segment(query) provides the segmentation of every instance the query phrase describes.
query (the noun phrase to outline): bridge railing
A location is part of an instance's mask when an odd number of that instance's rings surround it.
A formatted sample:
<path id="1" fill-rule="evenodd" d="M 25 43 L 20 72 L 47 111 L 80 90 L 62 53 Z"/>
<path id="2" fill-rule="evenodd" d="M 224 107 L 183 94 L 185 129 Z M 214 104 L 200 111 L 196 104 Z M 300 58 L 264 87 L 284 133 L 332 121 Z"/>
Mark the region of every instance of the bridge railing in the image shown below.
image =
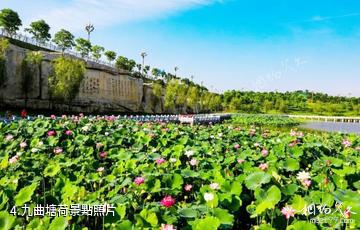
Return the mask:
<path id="1" fill-rule="evenodd" d="M 15 33 L 11 35 L 6 32 L 5 30 L 0 28 L 0 36 L 9 38 L 13 39 L 33 45 L 38 47 L 56 52 L 62 52 L 62 49 L 53 43 L 51 42 L 45 42 L 39 41 L 33 38 L 32 38 L 20 33 Z M 64 53 L 84 60 L 88 62 L 92 62 L 100 64 L 114 69 L 116 68 L 114 64 L 107 61 L 102 60 L 93 58 L 89 56 L 90 57 L 84 57 L 79 53 L 74 50 L 71 50 L 67 49 L 63 51 L 65 52 Z"/>

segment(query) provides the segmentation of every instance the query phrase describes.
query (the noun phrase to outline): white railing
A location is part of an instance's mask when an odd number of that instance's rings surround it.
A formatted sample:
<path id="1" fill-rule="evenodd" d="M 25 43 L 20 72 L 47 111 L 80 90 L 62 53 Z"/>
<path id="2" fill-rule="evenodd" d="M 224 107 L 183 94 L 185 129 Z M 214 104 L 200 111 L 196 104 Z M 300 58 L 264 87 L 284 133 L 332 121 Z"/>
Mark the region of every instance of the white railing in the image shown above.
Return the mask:
<path id="1" fill-rule="evenodd" d="M 5 37 L 6 37 L 17 40 L 36 46 L 49 50 L 57 52 L 62 52 L 62 49 L 54 44 L 55 43 L 47 42 L 40 42 L 37 40 L 29 37 L 20 33 L 16 33 L 11 36 L 4 30 L 0 28 L 0 36 Z M 98 60 L 91 57 L 84 57 L 79 53 L 73 50 L 65 50 L 64 53 L 84 60 L 88 62 L 92 62 L 100 64 L 111 68 L 116 69 L 115 65 L 114 64 L 107 61 L 102 60 Z"/>

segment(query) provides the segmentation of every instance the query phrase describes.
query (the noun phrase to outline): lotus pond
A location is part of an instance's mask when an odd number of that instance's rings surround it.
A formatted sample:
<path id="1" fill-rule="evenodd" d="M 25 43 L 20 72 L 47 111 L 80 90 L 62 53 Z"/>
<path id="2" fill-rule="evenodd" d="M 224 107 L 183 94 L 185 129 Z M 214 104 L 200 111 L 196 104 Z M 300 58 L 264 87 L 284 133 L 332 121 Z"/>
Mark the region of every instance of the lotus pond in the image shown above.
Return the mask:
<path id="1" fill-rule="evenodd" d="M 55 117 L 31 121 L 23 120 L 9 124 L 0 123 L 0 229 L 174 229 L 308 229 L 360 229 L 360 137 L 356 135 L 317 133 L 304 133 L 294 130 L 283 130 L 243 127 L 230 123 L 207 126 L 191 126 L 171 124 L 142 123 L 126 120 L 119 120 L 114 117 L 65 117 L 59 118 Z M 49 215 L 46 211 L 41 215 L 23 216 L 14 210 L 14 206 L 19 210 L 25 206 L 32 210 L 40 205 L 60 208 L 71 207 L 76 204 L 102 205 L 113 208 L 112 215 Z"/>

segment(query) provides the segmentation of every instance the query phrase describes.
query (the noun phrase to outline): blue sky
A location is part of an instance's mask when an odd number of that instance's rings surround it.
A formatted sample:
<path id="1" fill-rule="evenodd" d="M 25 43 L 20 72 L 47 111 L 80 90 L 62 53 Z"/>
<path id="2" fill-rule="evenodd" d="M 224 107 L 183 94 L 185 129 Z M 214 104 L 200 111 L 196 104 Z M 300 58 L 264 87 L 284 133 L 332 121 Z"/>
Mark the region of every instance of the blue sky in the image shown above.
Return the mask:
<path id="1" fill-rule="evenodd" d="M 52 27 L 52 33 L 61 28 L 67 28 L 77 36 L 86 37 L 83 27 L 90 20 L 96 27 L 91 41 L 140 62 L 140 52 L 144 51 L 148 52 L 147 63 L 173 73 L 174 66 L 179 66 L 179 75 L 186 77 L 193 75 L 196 82 L 203 82 L 209 89 L 220 91 L 231 89 L 266 91 L 281 91 L 306 89 L 324 92 L 335 95 L 360 95 L 360 1 L 352 0 L 313 1 L 305 0 L 266 0 L 165 0 L 38 0 L 34 1 L 12 0 L 1 0 L 0 8 L 9 7 L 19 12 L 26 27 L 34 19 L 45 19 Z"/>

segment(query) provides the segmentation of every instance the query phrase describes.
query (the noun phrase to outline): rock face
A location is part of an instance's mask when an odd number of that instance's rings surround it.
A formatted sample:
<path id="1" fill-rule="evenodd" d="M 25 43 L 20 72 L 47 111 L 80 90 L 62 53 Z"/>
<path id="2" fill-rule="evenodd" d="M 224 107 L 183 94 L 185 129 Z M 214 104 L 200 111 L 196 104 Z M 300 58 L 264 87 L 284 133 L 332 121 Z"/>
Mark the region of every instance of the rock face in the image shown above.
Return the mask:
<path id="1" fill-rule="evenodd" d="M 163 113 L 163 100 L 155 97 L 152 92 L 151 84 L 144 84 L 142 79 L 132 78 L 127 71 L 116 71 L 111 68 L 97 63 L 91 62 L 86 62 L 86 69 L 85 78 L 82 83 L 78 95 L 71 105 L 57 104 L 50 99 L 48 88 L 48 78 L 51 74 L 53 70 L 51 62 L 61 54 L 58 53 L 41 51 L 44 57 L 41 66 L 32 66 L 31 77 L 26 83 L 25 79 L 26 75 L 22 64 L 28 50 L 11 44 L 6 54 L 6 68 L 4 84 L 0 85 L 0 107 L 27 108 L 45 110 L 52 109 L 70 112 L 104 113 L 109 112 L 134 112 L 157 113 Z"/>

